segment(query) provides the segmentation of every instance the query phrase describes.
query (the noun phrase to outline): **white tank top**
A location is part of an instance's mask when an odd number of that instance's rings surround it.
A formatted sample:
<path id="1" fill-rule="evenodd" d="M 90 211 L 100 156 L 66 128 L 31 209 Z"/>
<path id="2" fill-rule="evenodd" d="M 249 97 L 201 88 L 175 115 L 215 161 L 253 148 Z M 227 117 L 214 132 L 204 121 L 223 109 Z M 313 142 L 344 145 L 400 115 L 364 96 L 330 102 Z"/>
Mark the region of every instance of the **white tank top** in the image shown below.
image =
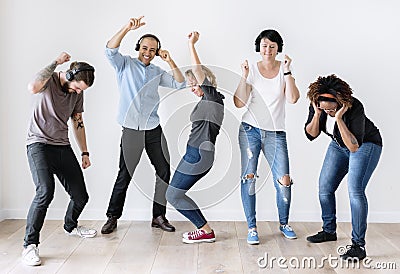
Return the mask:
<path id="1" fill-rule="evenodd" d="M 249 74 L 246 82 L 252 86 L 252 90 L 250 94 L 250 97 L 247 103 L 247 111 L 243 114 L 242 121 L 263 130 L 274 131 L 285 131 L 285 105 L 286 101 L 285 94 L 285 84 L 283 66 L 282 61 L 281 63 L 279 71 L 276 77 L 269 79 L 262 76 L 256 64 L 258 63 L 250 64 L 249 69 Z"/>

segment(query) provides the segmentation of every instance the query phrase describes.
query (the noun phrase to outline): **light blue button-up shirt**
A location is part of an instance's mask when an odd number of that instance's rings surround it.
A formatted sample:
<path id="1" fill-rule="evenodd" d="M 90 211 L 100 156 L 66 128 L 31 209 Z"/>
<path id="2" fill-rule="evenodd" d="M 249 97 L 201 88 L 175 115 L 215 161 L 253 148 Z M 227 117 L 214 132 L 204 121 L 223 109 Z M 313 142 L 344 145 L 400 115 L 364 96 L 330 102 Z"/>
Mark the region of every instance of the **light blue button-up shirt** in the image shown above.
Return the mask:
<path id="1" fill-rule="evenodd" d="M 137 130 L 149 130 L 155 128 L 161 123 L 157 112 L 159 107 L 160 99 L 158 92 L 158 87 L 161 86 L 176 89 L 186 88 L 186 82 L 179 83 L 171 75 L 161 68 L 153 64 L 147 66 L 137 59 L 129 56 L 123 55 L 119 52 L 119 48 L 106 48 L 106 56 L 116 71 L 117 80 L 120 93 L 120 97 L 118 115 L 117 119 L 119 124 L 124 127 Z"/>

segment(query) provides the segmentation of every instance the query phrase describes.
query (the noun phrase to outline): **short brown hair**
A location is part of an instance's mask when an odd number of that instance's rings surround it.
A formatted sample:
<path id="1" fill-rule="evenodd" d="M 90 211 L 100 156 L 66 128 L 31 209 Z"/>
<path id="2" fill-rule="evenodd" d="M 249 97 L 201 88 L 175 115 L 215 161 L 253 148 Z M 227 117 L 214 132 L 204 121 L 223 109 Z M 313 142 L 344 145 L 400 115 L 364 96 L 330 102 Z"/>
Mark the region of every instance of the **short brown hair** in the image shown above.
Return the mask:
<path id="1" fill-rule="evenodd" d="M 75 74 L 74 76 L 74 80 L 78 81 L 82 81 L 89 87 L 93 85 L 94 81 L 94 69 L 92 70 L 82 70 Z M 87 63 L 83 62 L 79 62 L 75 61 L 76 62 L 72 62 L 70 66 L 70 70 L 79 70 L 84 67 L 93 67 Z"/>

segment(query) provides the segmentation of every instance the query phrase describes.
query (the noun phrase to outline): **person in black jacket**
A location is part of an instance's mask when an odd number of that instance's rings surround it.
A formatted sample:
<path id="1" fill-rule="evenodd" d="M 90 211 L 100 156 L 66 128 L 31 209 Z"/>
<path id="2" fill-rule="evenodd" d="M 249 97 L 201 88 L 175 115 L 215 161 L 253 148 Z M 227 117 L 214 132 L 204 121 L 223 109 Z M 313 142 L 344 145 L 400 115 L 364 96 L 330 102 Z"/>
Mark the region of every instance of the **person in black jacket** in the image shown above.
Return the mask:
<path id="1" fill-rule="evenodd" d="M 378 163 L 382 150 L 382 139 L 378 128 L 366 117 L 362 103 L 352 96 L 352 90 L 348 84 L 335 75 L 330 75 L 325 77 L 319 77 L 314 83 L 310 84 L 307 96 L 311 102 L 307 121 L 305 125 L 305 133 L 309 140 L 314 140 L 323 132 L 332 138 L 327 150 L 319 179 L 319 198 L 322 212 L 323 230 L 314 235 L 307 237 L 308 242 L 316 243 L 336 240 L 336 211 L 335 192 L 345 175 L 348 174 L 348 189 L 350 202 L 352 222 L 352 245 L 347 247 L 347 251 L 340 255 L 342 259 L 355 258 L 362 259 L 366 258 L 365 243 L 365 237 L 367 225 L 368 202 L 365 194 L 365 190 L 369 180 Z"/>

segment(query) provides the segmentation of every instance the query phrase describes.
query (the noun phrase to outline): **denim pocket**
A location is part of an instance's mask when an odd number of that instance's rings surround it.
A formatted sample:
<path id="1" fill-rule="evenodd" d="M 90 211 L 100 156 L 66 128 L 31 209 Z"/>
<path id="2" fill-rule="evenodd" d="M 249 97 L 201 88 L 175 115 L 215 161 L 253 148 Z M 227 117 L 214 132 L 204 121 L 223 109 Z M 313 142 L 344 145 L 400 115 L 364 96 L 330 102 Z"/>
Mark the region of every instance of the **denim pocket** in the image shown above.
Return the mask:
<path id="1" fill-rule="evenodd" d="M 240 130 L 242 130 L 246 132 L 248 132 L 252 130 L 253 128 L 252 126 L 244 122 L 242 122 L 241 125 Z"/>

